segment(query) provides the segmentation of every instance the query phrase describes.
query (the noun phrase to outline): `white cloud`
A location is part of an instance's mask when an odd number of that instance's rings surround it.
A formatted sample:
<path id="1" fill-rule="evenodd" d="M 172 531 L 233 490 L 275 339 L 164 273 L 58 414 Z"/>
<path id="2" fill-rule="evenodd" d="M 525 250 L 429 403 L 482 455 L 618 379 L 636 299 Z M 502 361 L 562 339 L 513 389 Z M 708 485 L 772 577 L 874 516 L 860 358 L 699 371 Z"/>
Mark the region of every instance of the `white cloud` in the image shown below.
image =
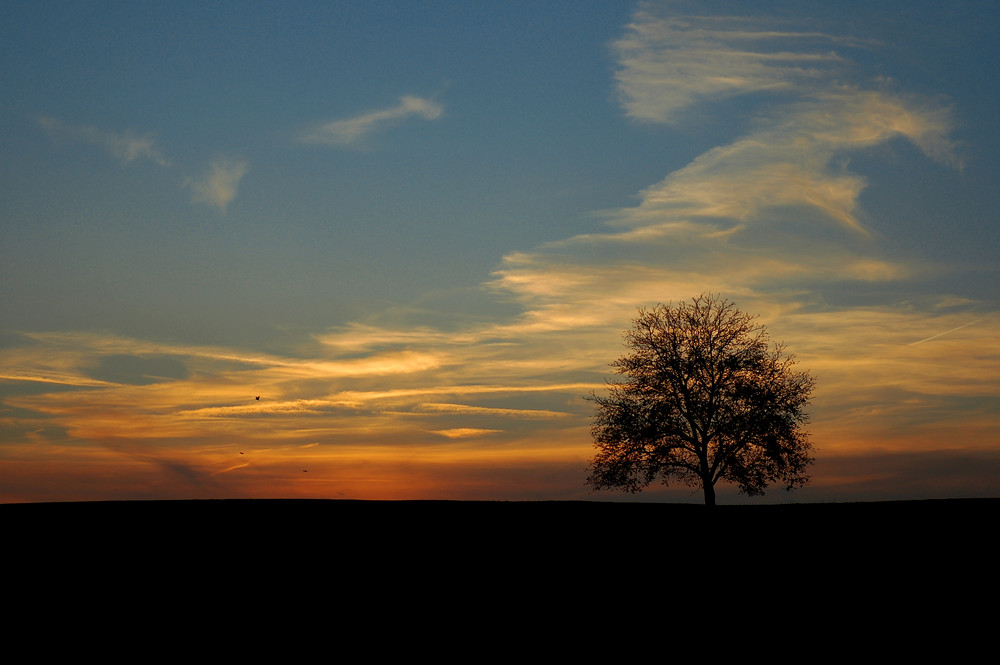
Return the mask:
<path id="1" fill-rule="evenodd" d="M 443 106 L 430 100 L 414 96 L 403 96 L 398 105 L 389 108 L 371 111 L 351 118 L 330 121 L 319 125 L 302 134 L 298 140 L 302 143 L 315 145 L 344 146 L 355 144 L 371 134 L 382 129 L 386 126 L 410 117 L 418 117 L 428 120 L 434 120 L 440 117 L 443 112 Z"/>
<path id="2" fill-rule="evenodd" d="M 217 207 L 220 211 L 225 212 L 227 206 L 236 196 L 239 183 L 250 167 L 245 161 L 218 159 L 213 161 L 208 170 L 198 179 L 187 178 L 186 183 L 193 191 L 192 202 L 203 203 Z"/>
<path id="3" fill-rule="evenodd" d="M 152 135 L 146 134 L 140 135 L 130 131 L 120 132 L 105 131 L 92 126 L 78 125 L 69 125 L 56 118 L 42 117 L 37 122 L 55 139 L 60 137 L 102 147 L 112 156 L 126 164 L 138 159 L 148 159 L 162 166 L 170 166 L 169 162 L 163 157 Z"/>
<path id="4" fill-rule="evenodd" d="M 752 92 L 788 90 L 824 76 L 824 72 L 843 63 L 842 57 L 830 50 L 833 45 L 854 43 L 850 40 L 814 32 L 778 31 L 758 27 L 764 25 L 741 17 L 662 17 L 651 11 L 639 11 L 624 37 L 613 44 L 621 66 L 616 75 L 620 97 L 628 115 L 638 120 L 673 122 L 681 109 L 699 102 L 718 100 Z"/>
<path id="5" fill-rule="evenodd" d="M 857 215 L 858 199 L 866 184 L 865 178 L 847 171 L 840 156 L 897 138 L 907 138 L 939 162 L 958 166 L 952 142 L 948 137 L 952 122 L 947 108 L 912 101 L 896 96 L 849 87 L 838 87 L 819 95 L 809 93 L 804 101 L 789 104 L 772 118 L 758 120 L 758 130 L 729 144 L 712 149 L 643 192 L 640 206 L 616 214 L 619 222 L 635 226 L 681 222 L 695 218 L 718 218 L 745 223 L 773 213 L 776 208 L 804 208 L 813 210 L 853 231 L 867 233 Z"/>

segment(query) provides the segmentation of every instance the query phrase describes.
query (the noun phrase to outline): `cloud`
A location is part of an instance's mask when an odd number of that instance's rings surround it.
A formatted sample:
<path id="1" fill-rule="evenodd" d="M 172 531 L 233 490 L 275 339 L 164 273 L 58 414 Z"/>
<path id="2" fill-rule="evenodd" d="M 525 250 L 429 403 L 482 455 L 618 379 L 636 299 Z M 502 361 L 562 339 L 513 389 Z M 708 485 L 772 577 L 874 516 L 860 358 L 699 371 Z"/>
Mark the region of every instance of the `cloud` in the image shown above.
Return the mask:
<path id="1" fill-rule="evenodd" d="M 615 76 L 621 101 L 629 117 L 644 121 L 675 122 L 682 109 L 701 102 L 716 101 L 753 92 L 782 92 L 826 78 L 828 72 L 843 65 L 845 60 L 831 49 L 838 45 L 858 45 L 855 40 L 809 31 L 777 31 L 764 26 L 765 22 L 739 17 L 685 17 L 663 16 L 652 10 L 638 11 L 624 36 L 613 44 L 620 66 Z"/>
<path id="2" fill-rule="evenodd" d="M 196 203 L 203 203 L 217 207 L 220 211 L 225 212 L 228 205 L 237 195 L 237 189 L 242 178 L 248 172 L 249 166 L 245 161 L 221 159 L 214 160 L 208 170 L 196 179 L 188 178 L 184 183 L 193 190 L 192 201 Z"/>
<path id="3" fill-rule="evenodd" d="M 510 409 L 491 407 L 472 406 L 464 404 L 440 403 L 423 403 L 416 406 L 416 411 L 426 411 L 432 413 L 465 414 L 495 416 L 534 420 L 541 420 L 562 417 L 568 415 L 564 412 L 530 409 Z"/>
<path id="4" fill-rule="evenodd" d="M 113 157 L 126 164 L 142 159 L 149 160 L 163 167 L 173 167 L 163 156 L 152 135 L 139 135 L 129 131 L 120 133 L 102 130 L 91 126 L 67 124 L 56 118 L 41 117 L 38 123 L 55 139 L 63 138 L 101 147 Z M 192 202 L 211 205 L 224 212 L 229 203 L 236 197 L 239 184 L 249 167 L 245 161 L 218 158 L 212 162 L 208 169 L 196 178 L 186 177 L 183 184 L 192 191 Z"/>
<path id="5" fill-rule="evenodd" d="M 845 82 L 850 76 L 847 58 L 828 49 L 834 46 L 854 48 L 860 45 L 856 40 L 803 30 L 786 20 L 784 32 L 763 27 L 765 22 L 741 17 L 674 17 L 647 10 L 637 12 L 626 36 L 613 44 L 620 66 L 616 76 L 621 102 L 627 115 L 643 121 L 676 124 L 687 107 L 751 93 L 780 93 L 754 120 L 753 131 L 727 145 L 718 146 L 642 192 L 642 203 L 633 209 L 616 213 L 617 220 L 639 228 L 715 218 L 740 224 L 773 217 L 776 209 L 808 209 L 857 233 L 868 233 L 857 214 L 859 196 L 867 184 L 863 177 L 846 171 L 844 156 L 897 138 L 906 138 L 937 162 L 956 167 L 962 166 L 949 135 L 953 125 L 951 110 L 942 103 L 862 88 Z"/>
<path id="6" fill-rule="evenodd" d="M 435 120 L 443 114 L 443 107 L 434 101 L 414 96 L 402 96 L 398 105 L 389 108 L 371 111 L 355 117 L 330 121 L 316 126 L 302 134 L 297 140 L 301 143 L 313 145 L 346 146 L 356 144 L 371 134 L 380 130 L 387 126 L 411 117 L 418 117 L 428 120 Z"/>
<path id="7" fill-rule="evenodd" d="M 90 126 L 67 124 L 58 119 L 49 117 L 42 117 L 37 121 L 54 139 L 63 138 L 102 147 L 112 156 L 123 163 L 130 163 L 138 159 L 147 159 L 165 167 L 171 165 L 162 155 L 152 135 L 141 135 L 128 131 L 120 133 L 103 130 Z"/>
<path id="8" fill-rule="evenodd" d="M 615 213 L 618 222 L 634 226 L 673 224 L 710 217 L 742 223 L 774 217 L 775 209 L 808 209 L 857 233 L 868 233 L 857 216 L 858 200 L 867 183 L 863 177 L 847 171 L 844 156 L 898 138 L 909 139 L 933 159 L 952 166 L 960 166 L 953 142 L 947 137 L 952 125 L 948 108 L 884 93 L 861 90 L 853 86 L 838 86 L 833 90 L 790 104 L 766 119 L 759 120 L 757 130 L 729 144 L 716 147 L 642 192 L 640 206 Z"/>
<path id="9" fill-rule="evenodd" d="M 452 429 L 431 431 L 434 433 L 449 438 L 454 439 L 475 438 L 500 432 L 500 430 L 469 428 L 456 428 Z"/>

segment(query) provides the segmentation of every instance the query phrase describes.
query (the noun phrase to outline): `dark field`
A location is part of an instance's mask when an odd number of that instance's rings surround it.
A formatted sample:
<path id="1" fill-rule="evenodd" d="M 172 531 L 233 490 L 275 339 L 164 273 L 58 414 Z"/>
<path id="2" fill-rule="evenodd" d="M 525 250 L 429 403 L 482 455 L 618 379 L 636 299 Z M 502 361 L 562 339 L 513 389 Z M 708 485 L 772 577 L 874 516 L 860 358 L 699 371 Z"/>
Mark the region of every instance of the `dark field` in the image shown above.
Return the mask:
<path id="1" fill-rule="evenodd" d="M 224 607 L 237 612 L 301 612 L 303 607 L 335 607 L 354 616 L 381 616 L 399 602 L 420 621 L 431 602 L 466 619 L 464 607 L 488 607 L 495 613 L 513 606 L 544 615 L 547 607 L 587 614 L 601 607 L 625 611 L 650 595 L 710 608 L 766 604 L 786 609 L 803 603 L 824 612 L 849 605 L 851 612 L 881 613 L 887 605 L 918 612 L 932 597 L 957 601 L 971 594 L 992 596 L 996 590 L 995 535 L 1000 499 L 757 506 L 720 506 L 712 510 L 699 505 L 595 502 L 381 502 L 328 500 L 219 500 L 16 504 L 0 505 L 5 571 L 17 598 L 8 601 L 26 612 L 50 612 L 55 604 L 71 602 L 79 614 L 97 599 L 113 599 L 119 611 L 182 602 L 186 612 L 205 617 Z"/>
<path id="2" fill-rule="evenodd" d="M 0 504 L 0 521 L 10 542 L 43 542 L 65 538 L 91 543 L 96 547 L 154 542 L 168 546 L 186 543 L 225 548 L 254 543 L 258 547 L 305 546 L 314 542 L 336 541 L 336 548 L 357 551 L 400 545 L 430 548 L 491 546 L 501 549 L 549 548 L 591 552 L 649 547 L 663 542 L 720 543 L 766 546 L 792 541 L 800 546 L 899 548 L 907 544 L 973 546 L 991 544 L 1000 510 L 1000 499 L 957 499 L 947 500 L 705 507 L 700 505 L 608 502 L 531 502 L 288 500 L 213 500 Z"/>

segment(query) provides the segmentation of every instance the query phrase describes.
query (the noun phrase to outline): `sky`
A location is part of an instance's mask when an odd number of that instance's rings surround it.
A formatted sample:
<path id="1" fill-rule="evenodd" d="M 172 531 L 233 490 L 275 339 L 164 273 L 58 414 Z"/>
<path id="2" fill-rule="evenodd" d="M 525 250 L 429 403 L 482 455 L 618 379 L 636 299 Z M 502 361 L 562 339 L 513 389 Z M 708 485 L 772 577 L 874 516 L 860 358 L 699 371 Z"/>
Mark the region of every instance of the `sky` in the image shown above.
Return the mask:
<path id="1" fill-rule="evenodd" d="M 992 1 L 536 2 L 64 2 L 12 0 L 0 5 L 0 502 L 212 498 L 615 500 L 701 502 L 698 488 L 652 486 L 640 495 L 594 491 L 584 483 L 593 450 L 591 394 L 603 391 L 637 308 L 715 293 L 754 315 L 816 380 L 808 427 L 816 455 L 809 487 L 747 499 L 720 485 L 720 504 L 1000 497 L 1000 93 L 1000 11 Z"/>

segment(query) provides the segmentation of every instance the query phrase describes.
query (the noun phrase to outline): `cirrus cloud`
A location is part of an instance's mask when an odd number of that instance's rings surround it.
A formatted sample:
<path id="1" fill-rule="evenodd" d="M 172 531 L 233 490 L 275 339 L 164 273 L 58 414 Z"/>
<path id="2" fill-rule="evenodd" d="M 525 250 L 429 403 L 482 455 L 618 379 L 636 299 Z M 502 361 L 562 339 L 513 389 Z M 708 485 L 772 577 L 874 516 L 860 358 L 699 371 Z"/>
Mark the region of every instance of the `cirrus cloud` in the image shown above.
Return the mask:
<path id="1" fill-rule="evenodd" d="M 836 45 L 857 45 L 856 40 L 816 32 L 791 29 L 775 30 L 767 23 L 742 17 L 698 16 L 681 17 L 664 15 L 651 8 L 636 13 L 627 33 L 613 44 L 620 66 L 616 74 L 619 95 L 628 116 L 643 121 L 674 122 L 682 109 L 700 102 L 720 100 L 749 93 L 790 91 L 828 79 L 827 72 L 843 64 L 845 59 L 830 49 Z"/>
<path id="2" fill-rule="evenodd" d="M 370 135 L 390 125 L 411 117 L 418 117 L 427 120 L 436 120 L 443 114 L 443 107 L 434 101 L 410 95 L 401 97 L 397 105 L 387 108 L 370 111 L 353 117 L 329 121 L 315 126 L 299 136 L 298 141 L 303 144 L 332 146 L 336 147 L 354 145 Z"/>
<path id="3" fill-rule="evenodd" d="M 153 136 L 149 134 L 137 134 L 129 130 L 122 132 L 109 131 L 86 125 L 72 125 L 52 117 L 41 117 L 37 120 L 53 139 L 62 138 L 83 143 L 100 146 L 112 156 L 125 164 L 141 159 L 146 159 L 163 166 L 170 166 L 169 162 L 164 158 Z"/>

